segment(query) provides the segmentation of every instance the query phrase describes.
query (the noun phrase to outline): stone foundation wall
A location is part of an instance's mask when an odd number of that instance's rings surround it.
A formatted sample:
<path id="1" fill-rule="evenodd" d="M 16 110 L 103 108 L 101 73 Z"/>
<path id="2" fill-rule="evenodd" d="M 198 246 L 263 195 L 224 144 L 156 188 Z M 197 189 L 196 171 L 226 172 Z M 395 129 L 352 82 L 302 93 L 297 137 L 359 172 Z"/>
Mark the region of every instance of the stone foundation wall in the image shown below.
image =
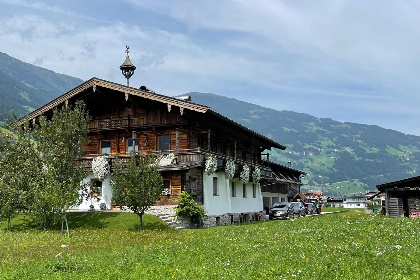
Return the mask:
<path id="1" fill-rule="evenodd" d="M 233 213 L 228 213 L 221 215 L 206 215 L 204 218 L 204 223 L 201 227 L 212 227 L 217 226 L 237 224 L 249 222 L 262 220 L 266 220 L 267 218 L 264 212 L 260 210 L 260 212 Z M 181 217 L 176 218 L 175 207 L 171 205 L 161 206 L 156 206 L 156 205 L 149 208 L 145 213 L 154 215 L 160 218 L 171 226 L 177 229 L 190 229 L 199 227 L 195 224 L 191 224 L 189 219 Z"/>
<path id="2" fill-rule="evenodd" d="M 204 223 L 203 227 L 211 227 L 224 225 L 228 225 L 244 223 L 246 222 L 257 221 L 265 219 L 265 213 L 262 211 L 258 212 L 236 213 L 228 213 L 221 215 L 206 215 L 204 219 Z"/>

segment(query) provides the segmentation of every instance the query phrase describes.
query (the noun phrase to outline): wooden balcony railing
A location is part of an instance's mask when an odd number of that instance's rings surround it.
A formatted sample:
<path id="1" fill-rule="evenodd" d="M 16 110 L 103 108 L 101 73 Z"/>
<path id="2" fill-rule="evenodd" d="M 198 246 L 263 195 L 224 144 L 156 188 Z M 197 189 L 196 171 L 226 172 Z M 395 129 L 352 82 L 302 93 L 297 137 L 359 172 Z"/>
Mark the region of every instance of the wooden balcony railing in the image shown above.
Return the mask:
<path id="1" fill-rule="evenodd" d="M 89 130 L 94 131 L 109 130 L 121 128 L 135 127 L 143 125 L 145 125 L 146 122 L 144 117 L 139 117 L 141 118 L 120 118 L 114 119 L 94 120 L 90 122 L 89 121 L 88 128 Z"/>
<path id="2" fill-rule="evenodd" d="M 159 169 L 162 171 L 172 169 L 180 168 L 184 166 L 200 166 L 205 167 L 205 156 L 207 152 L 204 152 L 199 149 L 187 149 L 185 150 L 180 150 L 177 152 L 171 150 L 169 151 L 143 151 L 138 154 L 141 156 L 148 156 L 152 155 L 160 156 L 172 154 L 174 155 L 174 161 L 172 165 L 165 166 L 161 166 Z M 82 164 L 87 171 L 92 169 L 92 161 L 95 157 L 103 155 L 95 154 L 89 154 L 78 160 L 79 164 Z M 227 160 L 232 158 L 221 154 L 217 154 L 213 153 L 217 159 L 217 169 L 221 171 L 224 170 Z M 130 155 L 131 154 L 126 153 L 122 154 L 112 154 L 106 155 L 109 159 L 111 167 L 114 165 L 117 158 L 121 159 L 124 161 L 129 159 Z M 261 171 L 261 178 L 265 178 L 268 179 L 273 177 L 272 171 L 268 166 L 258 165 Z M 239 176 L 242 166 L 245 162 L 249 167 L 254 166 L 250 163 L 242 160 L 234 161 L 236 165 L 236 176 Z"/>

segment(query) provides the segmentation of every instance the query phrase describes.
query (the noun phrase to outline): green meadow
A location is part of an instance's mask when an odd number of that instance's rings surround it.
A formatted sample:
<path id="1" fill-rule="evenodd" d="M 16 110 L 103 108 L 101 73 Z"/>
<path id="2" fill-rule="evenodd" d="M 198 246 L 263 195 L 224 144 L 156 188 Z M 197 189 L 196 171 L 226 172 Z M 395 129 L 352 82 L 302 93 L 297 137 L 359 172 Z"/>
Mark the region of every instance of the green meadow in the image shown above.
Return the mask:
<path id="1" fill-rule="evenodd" d="M 61 234 L 60 229 L 53 231 L 44 231 L 33 228 L 31 221 L 20 215 L 12 221 L 12 230 L 8 233 L 2 223 L 0 233 L 0 279 L 391 279 L 420 279 L 420 219 L 390 218 L 377 215 L 366 215 L 360 212 L 350 212 L 282 221 L 265 221 L 229 226 L 189 230 L 175 230 L 167 226 L 156 217 L 148 215 L 144 217 L 144 231 L 138 231 L 138 217 L 134 214 L 101 212 L 69 214 L 70 238 Z"/>

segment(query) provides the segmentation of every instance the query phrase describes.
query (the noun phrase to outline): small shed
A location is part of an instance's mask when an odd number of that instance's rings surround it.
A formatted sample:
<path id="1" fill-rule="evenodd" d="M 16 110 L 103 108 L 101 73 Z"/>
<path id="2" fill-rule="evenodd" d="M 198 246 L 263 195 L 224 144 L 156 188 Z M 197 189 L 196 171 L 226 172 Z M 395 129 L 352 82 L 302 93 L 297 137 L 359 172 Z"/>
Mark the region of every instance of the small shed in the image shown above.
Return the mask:
<path id="1" fill-rule="evenodd" d="M 379 185 L 376 186 L 379 192 L 385 193 L 385 205 L 383 213 L 392 217 L 416 217 L 420 216 L 420 176 L 415 177 Z"/>

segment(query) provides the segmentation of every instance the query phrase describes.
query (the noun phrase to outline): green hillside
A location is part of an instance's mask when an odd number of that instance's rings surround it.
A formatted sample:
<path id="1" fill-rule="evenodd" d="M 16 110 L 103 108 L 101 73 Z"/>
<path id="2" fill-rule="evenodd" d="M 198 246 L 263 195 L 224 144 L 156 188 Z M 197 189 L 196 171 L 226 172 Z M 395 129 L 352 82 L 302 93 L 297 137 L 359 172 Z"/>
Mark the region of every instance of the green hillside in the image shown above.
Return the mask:
<path id="1" fill-rule="evenodd" d="M 80 79 L 56 73 L 52 71 L 23 62 L 8 55 L 0 52 L 0 120 L 10 117 L 10 111 L 13 110 L 19 117 L 41 106 L 71 89 L 84 82 Z"/>
<path id="2" fill-rule="evenodd" d="M 269 159 L 285 165 L 288 161 L 292 161 L 292 167 L 307 172 L 308 176 L 303 181 L 308 184 L 303 188 L 308 190 L 312 189 L 321 190 L 325 193 L 336 196 L 345 194 L 362 192 L 375 189 L 376 185 L 413 176 L 420 175 L 420 137 L 406 134 L 372 125 L 367 125 L 352 123 L 342 123 L 331 119 L 317 118 L 306 114 L 287 111 L 278 111 L 229 98 L 212 94 L 198 93 L 189 93 L 192 98 L 192 102 L 207 105 L 216 111 L 286 146 L 286 151 L 272 150 Z"/>
<path id="3" fill-rule="evenodd" d="M 278 111 L 229 98 L 212 94 L 198 93 L 189 93 L 192 97 L 192 102 L 210 106 L 214 110 L 286 146 L 287 151 L 271 150 L 270 160 L 283 164 L 292 161 L 292 167 L 307 172 L 308 176 L 304 180 L 306 189 L 320 189 L 325 193 L 336 196 L 344 194 L 361 192 L 374 189 L 376 185 L 409 177 L 419 175 L 420 165 L 420 137 L 405 134 L 376 126 L 351 123 L 343 123 L 328 119 L 321 119 L 306 114 L 287 111 Z M 4 54 L 0 52 L 0 121 L 9 116 L 12 109 L 20 116 L 48 102 L 80 84 L 82 80 L 53 72 L 21 61 Z"/>

